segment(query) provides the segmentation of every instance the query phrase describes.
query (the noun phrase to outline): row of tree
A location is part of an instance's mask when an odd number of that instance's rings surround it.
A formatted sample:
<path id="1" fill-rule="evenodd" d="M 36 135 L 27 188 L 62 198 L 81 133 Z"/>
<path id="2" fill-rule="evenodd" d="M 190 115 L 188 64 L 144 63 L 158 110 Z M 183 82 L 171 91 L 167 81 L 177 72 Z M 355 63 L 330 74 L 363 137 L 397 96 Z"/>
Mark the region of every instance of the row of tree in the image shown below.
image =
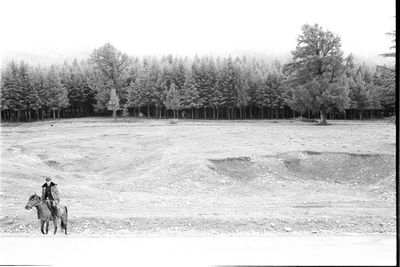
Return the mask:
<path id="1" fill-rule="evenodd" d="M 1 104 L 2 120 L 11 121 L 28 121 L 45 119 L 50 118 L 73 117 L 93 114 L 93 107 L 96 92 L 91 89 L 87 81 L 87 77 L 88 69 L 84 65 L 80 64 L 75 60 L 72 65 L 66 63 L 62 66 L 57 66 L 53 65 L 47 68 L 39 67 L 32 67 L 22 62 L 19 65 L 14 62 L 10 62 L 2 72 L 1 89 Z"/>
<path id="2" fill-rule="evenodd" d="M 23 63 L 10 62 L 2 71 L 1 90 L 1 120 L 14 121 L 28 121 L 40 119 L 85 116 L 112 112 L 115 118 L 118 111 L 124 116 L 144 114 L 145 116 L 160 118 L 184 116 L 189 118 L 218 119 L 288 118 L 301 115 L 311 117 L 321 116 L 323 122 L 326 118 L 349 119 L 392 115 L 395 109 L 395 73 L 389 68 L 381 67 L 371 68 L 354 64 L 352 56 L 342 57 L 340 38 L 316 25 L 304 25 L 298 39 L 296 49 L 290 62 L 282 66 L 279 61 L 271 63 L 252 58 L 215 58 L 210 56 L 196 57 L 192 59 L 169 56 L 158 58 L 153 57 L 133 58 L 119 51 L 110 44 L 106 44 L 93 52 L 89 59 L 79 62 L 75 61 L 48 67 L 33 67 Z"/>

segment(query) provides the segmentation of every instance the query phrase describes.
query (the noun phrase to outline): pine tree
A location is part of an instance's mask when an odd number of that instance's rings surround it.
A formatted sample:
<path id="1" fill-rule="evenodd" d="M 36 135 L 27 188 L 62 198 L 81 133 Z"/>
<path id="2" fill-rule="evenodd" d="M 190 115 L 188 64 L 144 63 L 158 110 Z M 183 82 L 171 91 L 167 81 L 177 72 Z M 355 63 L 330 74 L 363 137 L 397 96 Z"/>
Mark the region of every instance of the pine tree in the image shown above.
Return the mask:
<path id="1" fill-rule="evenodd" d="M 113 111 L 113 117 L 115 121 L 117 118 L 117 116 L 116 111 L 120 109 L 119 100 L 120 102 L 119 98 L 116 93 L 116 89 L 112 87 L 112 82 L 110 82 L 109 81 L 108 86 L 111 87 L 109 103 L 108 101 L 107 105 L 107 109 Z"/>
<path id="2" fill-rule="evenodd" d="M 218 86 L 222 92 L 224 105 L 227 109 L 227 118 L 229 119 L 233 118 L 233 109 L 236 105 L 237 93 L 237 73 L 235 67 L 231 58 L 230 57 L 223 63 L 220 80 L 218 82 Z"/>
<path id="3" fill-rule="evenodd" d="M 14 120 L 14 112 L 19 109 L 19 99 L 20 97 L 18 93 L 19 88 L 18 81 L 18 68 L 15 62 L 11 61 L 6 67 L 5 70 L 2 70 L 1 89 L 1 110 L 6 113 L 6 118 L 12 121 Z M 19 118 L 17 116 L 17 121 Z"/>
<path id="4" fill-rule="evenodd" d="M 247 79 L 245 79 L 242 81 L 242 85 L 238 88 L 237 93 L 236 106 L 239 108 L 240 112 L 240 119 L 243 119 L 243 110 L 249 103 L 250 98 L 249 98 L 248 94 L 249 90 L 250 87 L 249 87 Z"/>
<path id="5" fill-rule="evenodd" d="M 349 80 L 349 84 L 350 92 L 349 96 L 351 100 L 350 103 L 350 107 L 359 111 L 359 117 L 362 121 L 364 119 L 363 116 L 364 111 L 369 108 L 371 103 L 370 100 L 370 93 L 367 89 L 367 83 L 363 80 L 361 69 L 359 69 Z"/>
<path id="6" fill-rule="evenodd" d="M 174 119 L 176 114 L 177 119 L 178 117 L 177 111 L 181 109 L 182 106 L 181 101 L 181 97 L 178 91 L 179 90 L 176 90 L 174 83 L 172 83 L 168 92 L 167 93 L 166 98 L 164 103 L 167 109 L 171 110 L 171 108 L 174 112 Z"/>
<path id="7" fill-rule="evenodd" d="M 88 86 L 82 70 L 78 63 L 76 58 L 70 66 L 66 61 L 64 64 L 61 72 L 62 78 L 61 80 L 63 85 L 67 90 L 71 108 L 74 114 L 83 112 L 84 107 L 87 100 L 89 96 L 90 88 L 88 91 Z"/>
<path id="8" fill-rule="evenodd" d="M 182 106 L 183 108 L 190 109 L 191 113 L 191 117 L 193 120 L 194 116 L 194 109 L 197 109 L 202 106 L 202 100 L 200 96 L 199 92 L 196 86 L 196 83 L 193 77 L 192 71 L 188 70 L 186 73 L 185 80 L 183 87 Z"/>
<path id="9" fill-rule="evenodd" d="M 122 109 L 122 117 L 124 118 L 128 118 L 130 114 L 129 115 L 128 104 L 124 104 L 123 108 Z"/>
<path id="10" fill-rule="evenodd" d="M 195 57 L 195 59 L 192 65 L 192 75 L 194 79 L 202 101 L 202 105 L 204 114 L 204 119 L 208 118 L 207 117 L 207 108 L 211 108 L 211 101 L 212 93 L 216 84 L 216 71 L 215 64 L 212 58 L 205 57 L 199 58 Z"/>
<path id="11" fill-rule="evenodd" d="M 285 94 L 286 93 L 284 85 L 284 77 L 279 73 L 275 71 L 273 71 L 268 75 L 265 83 L 270 97 L 270 101 L 268 104 L 269 107 L 276 112 L 275 118 L 277 119 L 278 117 L 278 111 L 283 108 L 286 103 Z"/>
<path id="12" fill-rule="evenodd" d="M 37 120 L 38 119 L 40 119 L 40 112 L 45 106 L 46 93 L 45 90 L 45 75 L 43 69 L 39 67 L 38 67 L 34 69 L 31 69 L 30 77 L 31 77 L 30 81 L 31 83 L 32 93 L 30 96 L 30 108 L 35 112 Z"/>
<path id="13" fill-rule="evenodd" d="M 223 95 L 223 86 L 221 80 L 221 70 L 217 70 L 215 79 L 216 81 L 215 85 L 209 98 L 209 103 L 211 107 L 215 110 L 216 115 L 216 119 L 219 119 L 220 115 L 220 110 L 224 107 L 225 103 Z"/>
<path id="14" fill-rule="evenodd" d="M 93 51 L 88 61 L 92 67 L 92 72 L 89 84 L 91 88 L 97 92 L 96 97 L 97 102 L 95 106 L 96 110 L 104 110 L 108 104 L 109 95 L 110 95 L 109 87 L 111 86 L 115 89 L 118 96 L 125 102 L 127 92 L 126 91 L 129 84 L 128 77 L 128 72 L 132 59 L 126 54 L 118 50 L 112 45 L 110 43 L 106 43 L 105 45 Z"/>
<path id="15" fill-rule="evenodd" d="M 265 106 L 264 101 L 264 96 L 263 91 L 264 85 L 263 76 L 259 66 L 257 65 L 255 61 L 253 61 L 253 64 L 251 68 L 251 72 L 249 82 L 249 90 L 248 94 L 250 99 L 250 119 L 254 118 L 253 117 L 253 111 L 252 106 L 256 106 L 260 108 L 264 107 Z"/>
<path id="16" fill-rule="evenodd" d="M 52 65 L 48 71 L 45 82 L 46 96 L 46 103 L 47 105 L 53 113 L 53 119 L 57 118 L 56 117 L 56 112 L 58 112 L 58 117 L 60 117 L 60 110 L 69 106 L 68 92 L 67 92 L 66 88 L 62 86 L 60 74 L 56 66 Z"/>
<path id="17" fill-rule="evenodd" d="M 384 109 L 385 113 L 385 116 L 390 116 L 395 114 L 396 96 L 396 80 L 395 72 L 388 68 L 384 67 L 378 67 L 375 74 L 373 75 L 372 82 L 375 87 L 376 93 L 379 97 L 381 105 Z"/>
<path id="18" fill-rule="evenodd" d="M 302 34 L 298 36 L 296 50 L 292 52 L 293 56 L 291 62 L 285 65 L 285 70 L 290 76 L 293 92 L 292 108 L 301 111 L 305 109 L 313 109 L 320 112 L 322 124 L 326 124 L 326 113 L 334 108 L 344 111 L 349 105 L 348 88 L 343 81 L 342 76 L 344 71 L 343 56 L 340 38 L 329 31 L 324 31 L 317 23 L 313 26 L 305 24 L 302 28 Z M 301 97 L 301 94 L 307 93 L 307 89 L 309 97 Z M 344 102 L 338 103 L 339 99 Z"/>

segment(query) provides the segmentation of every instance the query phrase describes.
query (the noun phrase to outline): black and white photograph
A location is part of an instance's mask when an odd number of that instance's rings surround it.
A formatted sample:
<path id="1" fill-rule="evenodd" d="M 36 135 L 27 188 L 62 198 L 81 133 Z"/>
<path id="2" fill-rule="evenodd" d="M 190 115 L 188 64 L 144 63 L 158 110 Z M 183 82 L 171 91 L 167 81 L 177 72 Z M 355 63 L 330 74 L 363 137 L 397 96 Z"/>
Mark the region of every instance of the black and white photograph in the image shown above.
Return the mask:
<path id="1" fill-rule="evenodd" d="M 390 0 L 117 0 L 1 0 L 0 5 L 0 111 L 0 266 L 347 266 L 394 266 L 398 264 L 397 200 L 398 168 L 398 88 L 396 42 L 396 0 Z"/>

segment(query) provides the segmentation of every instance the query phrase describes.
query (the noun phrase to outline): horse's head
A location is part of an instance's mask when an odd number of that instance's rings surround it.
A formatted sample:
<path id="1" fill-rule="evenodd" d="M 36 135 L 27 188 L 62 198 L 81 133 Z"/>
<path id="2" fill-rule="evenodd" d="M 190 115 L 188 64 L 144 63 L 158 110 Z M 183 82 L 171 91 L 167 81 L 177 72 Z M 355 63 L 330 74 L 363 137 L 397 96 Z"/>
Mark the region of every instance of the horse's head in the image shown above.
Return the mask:
<path id="1" fill-rule="evenodd" d="M 25 207 L 25 209 L 29 210 L 30 209 L 38 205 L 41 201 L 41 197 L 39 196 L 35 193 L 34 195 L 30 196 L 30 197 Z"/>

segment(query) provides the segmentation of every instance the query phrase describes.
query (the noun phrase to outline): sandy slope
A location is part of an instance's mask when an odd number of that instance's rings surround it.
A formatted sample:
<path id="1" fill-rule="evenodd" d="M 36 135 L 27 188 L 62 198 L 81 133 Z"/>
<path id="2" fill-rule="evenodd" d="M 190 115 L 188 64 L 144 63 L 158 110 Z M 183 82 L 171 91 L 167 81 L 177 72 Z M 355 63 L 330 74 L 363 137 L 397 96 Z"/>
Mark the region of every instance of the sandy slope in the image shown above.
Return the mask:
<path id="1" fill-rule="evenodd" d="M 347 122 L 335 121 L 332 125 L 324 127 L 306 123 L 282 121 L 275 123 L 271 121 L 181 121 L 175 126 L 164 120 L 135 120 L 114 122 L 104 118 L 87 118 L 60 121 L 13 125 L 3 124 L 1 130 L 1 191 L 0 222 L 2 234 L 38 234 L 35 215 L 23 209 L 30 193 L 39 192 L 44 176 L 53 176 L 63 192 L 63 202 L 70 209 L 70 231 L 75 234 L 119 234 L 123 235 L 164 234 L 170 235 L 229 234 L 248 232 L 262 233 L 291 231 L 320 233 L 325 232 L 395 232 L 395 203 L 394 199 L 395 177 L 395 127 L 382 121 L 374 122 Z"/>

